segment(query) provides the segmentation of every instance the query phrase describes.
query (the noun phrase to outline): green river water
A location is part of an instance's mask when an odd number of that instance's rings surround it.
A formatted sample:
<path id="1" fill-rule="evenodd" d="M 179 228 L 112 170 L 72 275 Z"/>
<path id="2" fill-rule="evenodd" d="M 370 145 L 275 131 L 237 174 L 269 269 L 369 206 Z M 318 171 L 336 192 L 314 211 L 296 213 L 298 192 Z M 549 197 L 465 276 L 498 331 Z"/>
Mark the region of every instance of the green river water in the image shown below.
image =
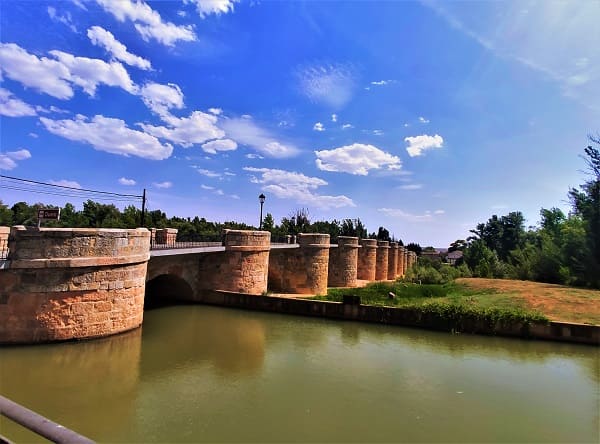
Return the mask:
<path id="1" fill-rule="evenodd" d="M 449 334 L 413 329 L 260 313 L 197 305 L 168 307 L 146 312 L 142 329 L 103 340 L 0 349 L 0 393 L 90 438 L 103 442 L 599 442 L 599 348 L 557 343 Z M 0 433 L 18 443 L 41 440 L 2 417 L 0 421 Z"/>

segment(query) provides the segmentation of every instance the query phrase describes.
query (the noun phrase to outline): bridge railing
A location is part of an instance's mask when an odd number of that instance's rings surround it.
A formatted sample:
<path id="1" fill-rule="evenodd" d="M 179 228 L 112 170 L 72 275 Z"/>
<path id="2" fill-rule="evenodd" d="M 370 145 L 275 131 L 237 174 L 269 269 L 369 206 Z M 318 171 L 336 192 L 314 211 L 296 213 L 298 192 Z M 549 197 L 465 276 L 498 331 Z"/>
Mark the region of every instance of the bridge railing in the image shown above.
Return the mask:
<path id="1" fill-rule="evenodd" d="M 161 239 L 151 238 L 151 250 L 172 249 L 195 248 L 206 247 L 223 246 L 223 235 L 183 235 L 179 235 L 175 238 L 159 238 Z"/>
<path id="2" fill-rule="evenodd" d="M 31 431 L 53 442 L 58 443 L 89 444 L 95 443 L 94 441 L 50 420 L 27 408 L 7 398 L 0 396 L 0 415 L 4 416 Z M 11 442 L 5 438 L 0 435 L 0 442 Z"/>

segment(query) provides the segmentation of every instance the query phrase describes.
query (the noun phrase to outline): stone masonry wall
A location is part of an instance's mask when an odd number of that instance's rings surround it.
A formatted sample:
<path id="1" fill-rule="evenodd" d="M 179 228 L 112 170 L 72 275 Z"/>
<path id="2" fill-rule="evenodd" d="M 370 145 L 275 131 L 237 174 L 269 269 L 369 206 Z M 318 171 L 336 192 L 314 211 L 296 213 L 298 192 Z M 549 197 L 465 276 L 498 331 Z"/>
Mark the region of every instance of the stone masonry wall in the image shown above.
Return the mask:
<path id="1" fill-rule="evenodd" d="M 374 239 L 361 239 L 361 247 L 358 253 L 358 261 L 357 278 L 361 280 L 373 281 L 375 280 L 377 248 L 377 241 Z"/>
<path id="2" fill-rule="evenodd" d="M 377 247 L 378 245 L 376 256 L 376 269 L 375 280 L 388 280 L 388 261 L 389 249 L 390 249 L 388 241 L 377 241 Z"/>
<path id="3" fill-rule="evenodd" d="M 110 335 L 138 327 L 142 324 L 146 269 L 149 256 L 150 235 L 149 230 L 28 228 L 18 226 L 12 227 L 9 240 L 9 269 L 0 270 L 0 343 L 30 343 L 90 338 Z"/>
<path id="4" fill-rule="evenodd" d="M 328 283 L 328 287 L 354 287 L 357 283 L 357 267 L 359 246 L 357 237 L 340 236 L 338 239 L 337 247 L 333 247 L 329 250 Z"/>
<path id="5" fill-rule="evenodd" d="M 388 279 L 391 280 L 395 279 L 397 275 L 397 270 L 398 250 L 398 246 L 397 242 L 390 242 L 390 247 L 388 257 Z"/>
<path id="6" fill-rule="evenodd" d="M 270 252 L 268 273 L 269 289 L 276 291 L 287 293 L 312 294 L 327 294 L 329 254 L 329 234 L 300 233 L 297 238 L 299 247 L 288 249 L 274 249 Z"/>

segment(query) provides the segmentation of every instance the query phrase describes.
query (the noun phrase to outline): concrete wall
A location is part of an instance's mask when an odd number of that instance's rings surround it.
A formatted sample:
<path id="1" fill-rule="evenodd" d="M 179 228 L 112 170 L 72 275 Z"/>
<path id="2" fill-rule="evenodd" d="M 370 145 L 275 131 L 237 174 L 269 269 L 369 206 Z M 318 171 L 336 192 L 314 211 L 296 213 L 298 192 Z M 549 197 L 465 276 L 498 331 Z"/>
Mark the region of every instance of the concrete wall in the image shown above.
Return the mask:
<path id="1" fill-rule="evenodd" d="M 329 234 L 300 233 L 297 238 L 299 248 L 283 249 L 273 249 L 270 253 L 268 271 L 269 290 L 285 293 L 312 294 L 325 294 L 327 290 L 329 255 Z"/>
<path id="2" fill-rule="evenodd" d="M 389 249 L 390 249 L 388 241 L 377 241 L 376 263 L 376 267 L 375 280 L 388 280 L 388 261 Z"/>
<path id="3" fill-rule="evenodd" d="M 254 310 L 299 315 L 407 326 L 451 332 L 531 338 L 589 344 L 596 346 L 600 343 L 600 326 L 556 322 L 527 324 L 521 323 L 504 324 L 499 322 L 495 324 L 487 322 L 476 317 L 446 318 L 434 313 L 425 314 L 417 309 L 346 304 L 334 302 L 264 296 L 252 297 L 247 295 L 214 291 L 205 293 L 201 302 L 209 304 Z"/>
<path id="4" fill-rule="evenodd" d="M 149 256 L 150 235 L 149 230 L 28 228 L 17 226 L 11 228 L 9 240 L 9 268 L 0 271 L 0 343 L 29 343 L 88 338 L 110 335 L 138 327 L 142 324 L 146 269 Z"/>
<path id="5" fill-rule="evenodd" d="M 376 272 L 377 242 L 375 239 L 360 239 L 361 247 L 358 253 L 358 259 L 357 278 L 361 280 L 374 281 Z"/>
<path id="6" fill-rule="evenodd" d="M 328 287 L 354 287 L 357 283 L 357 276 L 358 254 L 359 246 L 357 237 L 340 236 L 338 239 L 337 247 L 333 247 L 329 250 L 328 283 Z"/>

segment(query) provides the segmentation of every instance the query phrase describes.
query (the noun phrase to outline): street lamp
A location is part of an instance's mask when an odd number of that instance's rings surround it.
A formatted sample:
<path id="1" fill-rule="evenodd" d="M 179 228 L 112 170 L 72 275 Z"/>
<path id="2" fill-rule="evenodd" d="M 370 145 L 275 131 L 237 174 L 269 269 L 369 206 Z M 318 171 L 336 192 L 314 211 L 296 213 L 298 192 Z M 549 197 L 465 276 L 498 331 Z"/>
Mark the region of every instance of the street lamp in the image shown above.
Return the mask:
<path id="1" fill-rule="evenodd" d="M 266 198 L 264 194 L 261 193 L 259 196 L 260 208 L 260 219 L 259 230 L 263 229 L 262 228 L 262 224 L 263 216 L 262 217 L 263 211 L 263 205 L 265 201 Z"/>

